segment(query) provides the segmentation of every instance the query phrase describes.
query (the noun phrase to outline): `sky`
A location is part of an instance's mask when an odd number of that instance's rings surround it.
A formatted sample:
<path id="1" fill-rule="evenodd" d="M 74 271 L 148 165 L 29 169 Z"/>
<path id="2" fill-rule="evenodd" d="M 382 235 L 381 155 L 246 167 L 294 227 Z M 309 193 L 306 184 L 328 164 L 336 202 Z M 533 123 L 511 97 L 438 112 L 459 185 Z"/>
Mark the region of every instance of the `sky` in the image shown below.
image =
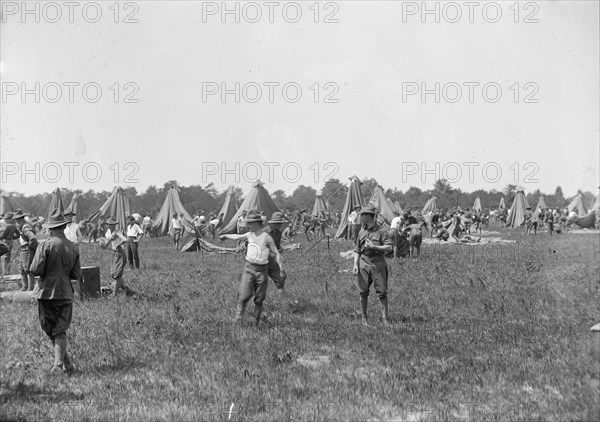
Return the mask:
<path id="1" fill-rule="evenodd" d="M 186 186 L 212 184 L 221 191 L 234 184 L 246 192 L 257 177 L 271 193 L 279 188 L 290 194 L 300 183 L 319 189 L 331 176 L 346 183 L 351 176 L 375 178 L 384 188 L 431 188 L 440 177 L 464 191 L 503 189 L 508 183 L 521 185 L 528 191 L 551 193 L 560 184 L 566 197 L 580 190 L 597 193 L 600 185 L 599 32 L 599 1 L 475 2 L 474 7 L 462 2 L 345 1 L 329 2 L 227 2 L 228 14 L 221 2 L 177 1 L 95 2 L 79 2 L 71 9 L 62 2 L 28 2 L 26 12 L 22 2 L 1 2 L 0 50 L 2 92 L 0 130 L 3 190 L 34 194 L 61 188 L 109 191 L 115 186 L 135 186 L 139 193 L 173 179 Z"/>

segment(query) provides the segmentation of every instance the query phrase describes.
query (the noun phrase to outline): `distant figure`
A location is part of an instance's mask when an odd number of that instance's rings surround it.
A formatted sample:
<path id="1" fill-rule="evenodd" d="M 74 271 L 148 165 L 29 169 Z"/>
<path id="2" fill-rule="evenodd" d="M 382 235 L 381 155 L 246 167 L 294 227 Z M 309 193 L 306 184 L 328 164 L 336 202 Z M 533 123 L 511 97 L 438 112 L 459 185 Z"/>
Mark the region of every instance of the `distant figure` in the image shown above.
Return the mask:
<path id="1" fill-rule="evenodd" d="M 103 240 L 101 241 L 100 246 L 104 249 L 110 249 L 112 252 L 111 273 L 111 277 L 115 280 L 115 284 L 112 296 L 116 297 L 121 289 L 125 290 L 127 295 L 132 295 L 136 293 L 124 283 L 122 279 L 126 260 L 126 256 L 122 246 L 127 243 L 127 238 L 120 232 L 122 231 L 116 229 L 118 222 L 111 217 L 110 217 L 106 222 L 108 229 Z"/>
<path id="2" fill-rule="evenodd" d="M 139 269 L 140 265 L 139 254 L 138 250 L 139 242 L 144 235 L 144 233 L 140 226 L 138 225 L 133 216 L 128 216 L 127 239 L 127 259 L 129 263 L 131 269 Z"/>
<path id="3" fill-rule="evenodd" d="M 10 273 L 10 267 L 13 249 L 15 240 L 19 239 L 20 233 L 13 219 L 13 212 L 8 212 L 4 217 L 2 221 L 4 227 L 0 233 L 0 240 L 6 247 L 6 253 L 1 257 L 2 271 L 2 276 L 8 276 Z"/>
<path id="4" fill-rule="evenodd" d="M 35 277 L 30 271 L 30 266 L 35 254 L 38 244 L 33 227 L 25 221 L 25 215 L 18 209 L 13 216 L 20 234 L 19 242 L 20 244 L 20 269 L 22 285 L 21 291 L 34 291 Z"/>
<path id="5" fill-rule="evenodd" d="M 151 217 L 149 213 L 146 213 L 146 216 L 142 219 L 142 223 L 141 227 L 144 233 L 145 237 L 147 237 L 147 238 L 151 237 L 151 230 L 152 222 Z"/>
<path id="6" fill-rule="evenodd" d="M 169 231 L 173 237 L 173 242 L 176 249 L 179 249 L 179 240 L 180 240 L 183 228 L 183 222 L 182 218 L 178 217 L 177 213 L 173 213 L 173 217 L 170 224 Z"/>
<path id="7" fill-rule="evenodd" d="M 80 243 L 83 237 L 79 226 L 77 223 L 73 223 L 72 219 L 76 214 L 71 211 L 68 211 L 63 214 L 67 221 L 67 224 L 64 230 L 65 237 L 72 242 L 77 245 Z"/>

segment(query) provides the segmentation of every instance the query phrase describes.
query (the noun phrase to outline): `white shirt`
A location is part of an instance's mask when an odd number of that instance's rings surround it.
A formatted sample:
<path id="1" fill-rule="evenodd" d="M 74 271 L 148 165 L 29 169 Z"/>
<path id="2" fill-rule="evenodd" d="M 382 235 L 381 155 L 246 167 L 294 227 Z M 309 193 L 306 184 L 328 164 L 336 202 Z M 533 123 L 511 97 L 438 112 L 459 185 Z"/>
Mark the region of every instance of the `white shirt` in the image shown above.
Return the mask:
<path id="1" fill-rule="evenodd" d="M 390 227 L 393 229 L 399 230 L 401 221 L 401 217 L 399 216 L 397 216 L 393 218 L 391 222 Z"/>
<path id="2" fill-rule="evenodd" d="M 81 241 L 82 235 L 78 224 L 74 223 L 68 223 L 64 230 L 65 237 L 72 242 L 76 244 L 77 244 Z"/>
<path id="3" fill-rule="evenodd" d="M 357 214 L 355 211 L 353 211 L 349 214 L 348 218 L 348 222 L 353 225 L 356 220 L 358 215 Z"/>
<path id="4" fill-rule="evenodd" d="M 172 221 L 172 228 L 175 229 L 182 229 L 182 220 L 179 218 L 173 218 Z"/>
<path id="5" fill-rule="evenodd" d="M 265 232 L 261 233 L 258 237 L 251 232 L 248 232 L 244 235 L 247 237 L 248 241 L 246 260 L 251 263 L 259 265 L 264 265 L 268 264 L 270 250 L 267 244 L 267 238 L 271 238 L 269 234 Z"/>
<path id="6" fill-rule="evenodd" d="M 143 235 L 143 230 L 140 228 L 138 224 L 134 224 L 132 225 L 128 225 L 127 230 L 127 237 L 135 237 L 134 243 L 135 241 L 136 243 L 139 239 L 139 235 Z"/>

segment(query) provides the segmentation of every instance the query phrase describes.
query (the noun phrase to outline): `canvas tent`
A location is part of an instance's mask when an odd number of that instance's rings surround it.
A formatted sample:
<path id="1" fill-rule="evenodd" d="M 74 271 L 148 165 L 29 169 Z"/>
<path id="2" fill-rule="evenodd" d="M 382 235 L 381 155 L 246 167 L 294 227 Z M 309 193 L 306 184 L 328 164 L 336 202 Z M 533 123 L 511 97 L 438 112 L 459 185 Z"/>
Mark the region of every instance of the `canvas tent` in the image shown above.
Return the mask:
<path id="1" fill-rule="evenodd" d="M 482 211 L 481 201 L 479 197 L 479 196 L 475 199 L 473 207 L 473 211 L 480 212 Z"/>
<path id="2" fill-rule="evenodd" d="M 504 197 L 502 197 L 500 201 L 499 208 L 500 210 L 505 209 L 506 209 L 506 207 Z"/>
<path id="3" fill-rule="evenodd" d="M 547 208 L 545 201 L 543 196 L 540 196 L 536 207 L 535 211 L 539 210 L 543 210 Z"/>
<path id="4" fill-rule="evenodd" d="M 129 205 L 129 200 L 121 187 L 115 187 L 103 205 L 99 209 L 86 219 L 88 221 L 92 221 L 99 217 L 106 219 L 111 216 L 119 222 L 117 229 L 125 230 L 127 223 L 127 219 L 130 214 Z"/>
<path id="5" fill-rule="evenodd" d="M 77 223 L 78 217 L 79 194 L 75 193 L 72 198 L 69 205 L 66 209 L 65 212 L 70 211 L 68 212 L 72 212 L 75 214 L 72 218 L 72 223 Z"/>
<path id="6" fill-rule="evenodd" d="M 596 213 L 600 213 L 600 196 L 597 196 L 594 204 L 592 208 L 592 210 L 596 212 Z"/>
<path id="7" fill-rule="evenodd" d="M 237 209 L 233 195 L 234 190 L 232 186 L 227 191 L 223 205 L 217 215 L 218 217 L 222 215 L 220 218 L 220 224 L 223 225 L 227 222 L 231 221 L 231 220 L 236 213 Z"/>
<path id="8" fill-rule="evenodd" d="M 399 210 L 402 215 L 403 211 L 403 210 L 398 201 L 395 201 L 394 204 L 398 210 Z"/>
<path id="9" fill-rule="evenodd" d="M 397 216 L 395 215 L 396 208 L 392 203 L 391 207 L 389 202 L 385 195 L 382 187 L 378 185 L 374 190 L 369 203 L 373 204 L 379 211 L 381 216 L 386 224 L 389 225 L 392 219 Z"/>
<path id="10" fill-rule="evenodd" d="M 324 200 L 320 191 L 316 195 L 314 204 L 312 209 L 311 216 L 314 216 L 318 217 L 322 215 L 327 216 L 328 210 L 327 206 Z"/>
<path id="11" fill-rule="evenodd" d="M 348 231 L 348 218 L 350 214 L 356 206 L 363 207 L 363 202 L 362 193 L 360 187 L 362 183 L 355 175 L 350 178 L 351 183 L 344 206 L 341 212 L 340 224 L 335 235 L 336 239 L 346 238 Z"/>
<path id="12" fill-rule="evenodd" d="M 424 215 L 434 211 L 437 209 L 437 205 L 436 202 L 437 198 L 434 196 L 432 196 L 427 202 L 424 207 L 422 212 Z"/>
<path id="13" fill-rule="evenodd" d="M 235 214 L 219 232 L 219 235 L 228 234 L 233 234 L 237 233 L 237 222 L 243 211 L 258 210 L 269 220 L 274 212 L 281 212 L 277 206 L 276 206 L 268 192 L 264 187 L 262 182 L 256 181 L 248 193 L 243 202 Z"/>
<path id="14" fill-rule="evenodd" d="M 51 199 L 46 216 L 46 221 L 50 215 L 56 210 L 60 210 L 60 214 L 64 214 L 64 209 L 62 197 L 61 192 L 59 188 L 57 188 L 52 194 Z"/>
<path id="15" fill-rule="evenodd" d="M 160 211 L 154 221 L 152 227 L 153 232 L 158 236 L 166 236 L 169 232 L 170 224 L 174 213 L 183 214 L 184 230 L 192 233 L 194 230 L 191 217 L 185 209 L 179 197 L 177 186 L 171 186 L 167 194 Z"/>
<path id="16" fill-rule="evenodd" d="M 4 214 L 10 212 L 14 212 L 16 208 L 13 204 L 9 196 L 4 192 L 2 192 L 0 198 L 0 214 Z"/>
<path id="17" fill-rule="evenodd" d="M 586 215 L 586 212 L 583 200 L 583 196 L 579 192 L 567 207 L 569 212 L 569 213 L 574 210 L 576 211 L 578 216 L 582 217 Z"/>
<path id="18" fill-rule="evenodd" d="M 524 223 L 525 219 L 525 214 L 526 210 L 529 206 L 527 199 L 524 193 L 524 187 L 519 186 L 515 189 L 517 190 L 516 195 L 511 206 L 507 220 L 506 227 L 520 227 Z"/>

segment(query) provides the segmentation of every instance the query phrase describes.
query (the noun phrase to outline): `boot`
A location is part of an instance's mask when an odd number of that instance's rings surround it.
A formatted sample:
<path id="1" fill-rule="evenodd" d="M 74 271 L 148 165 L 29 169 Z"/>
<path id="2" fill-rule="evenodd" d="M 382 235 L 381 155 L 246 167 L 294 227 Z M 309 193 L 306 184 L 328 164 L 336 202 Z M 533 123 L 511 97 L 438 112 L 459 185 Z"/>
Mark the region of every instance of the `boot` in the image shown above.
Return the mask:
<path id="1" fill-rule="evenodd" d="M 55 357 L 54 360 L 54 367 L 58 367 L 62 369 L 64 362 L 64 358 L 66 353 L 67 343 L 66 335 L 62 334 L 55 337 L 54 346 Z"/>
<path id="2" fill-rule="evenodd" d="M 238 302 L 237 307 L 234 320 L 236 321 L 234 322 L 241 322 L 246 307 L 246 303 L 239 303 Z"/>
<path id="3" fill-rule="evenodd" d="M 386 298 L 380 299 L 380 301 L 382 308 L 382 316 L 384 325 L 389 325 L 388 305 L 388 301 L 387 296 Z"/>
<path id="4" fill-rule="evenodd" d="M 36 280 L 34 275 L 29 273 L 27 276 L 28 276 L 28 289 L 29 291 L 33 291 L 35 286 Z"/>
<path id="5" fill-rule="evenodd" d="M 74 371 L 75 369 L 75 367 L 69 356 L 67 352 L 65 352 L 63 360 L 63 370 L 66 372 L 70 373 Z"/>
<path id="6" fill-rule="evenodd" d="M 27 274 L 23 273 L 21 273 L 21 283 L 22 285 L 20 290 L 23 291 L 27 291 L 28 287 L 28 279 Z"/>
<path id="7" fill-rule="evenodd" d="M 255 305 L 255 326 L 258 326 L 260 321 L 260 318 L 264 308 L 263 307 L 262 305 Z"/>
<path id="8" fill-rule="evenodd" d="M 362 297 L 361 295 L 361 304 L 362 322 L 364 326 L 368 325 L 367 311 L 368 303 L 368 297 Z"/>

